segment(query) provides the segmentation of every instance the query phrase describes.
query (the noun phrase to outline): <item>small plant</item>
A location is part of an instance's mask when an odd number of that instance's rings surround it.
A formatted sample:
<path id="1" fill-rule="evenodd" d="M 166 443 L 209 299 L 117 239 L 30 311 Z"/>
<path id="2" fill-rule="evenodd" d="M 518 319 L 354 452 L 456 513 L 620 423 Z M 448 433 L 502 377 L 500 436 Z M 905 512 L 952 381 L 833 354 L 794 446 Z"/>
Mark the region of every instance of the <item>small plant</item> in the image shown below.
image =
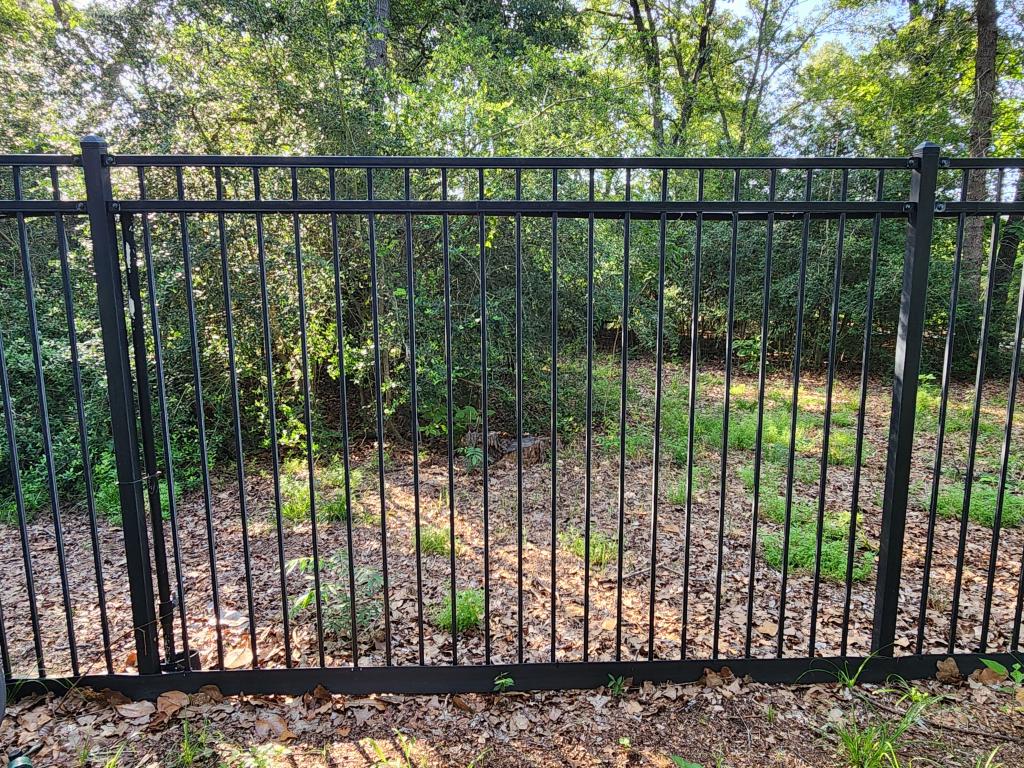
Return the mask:
<path id="1" fill-rule="evenodd" d="M 616 677 L 609 674 L 608 689 L 613 697 L 620 697 L 624 695 L 628 688 L 627 682 L 623 676 Z"/>
<path id="2" fill-rule="evenodd" d="M 397 746 L 400 753 L 399 757 L 393 758 L 389 757 L 385 748 L 375 739 L 368 739 L 369 743 L 375 755 L 374 768 L 419 768 L 426 765 L 426 761 L 415 756 L 416 739 L 407 735 L 400 730 L 394 729 L 395 738 L 394 742 Z"/>
<path id="3" fill-rule="evenodd" d="M 821 532 L 822 543 L 819 567 L 822 580 L 840 582 L 845 581 L 847 562 L 849 530 L 848 513 L 826 513 Z M 808 506 L 794 504 L 791 513 L 788 567 L 795 570 L 813 570 L 815 566 L 818 535 L 816 513 Z M 854 582 L 863 581 L 870 577 L 874 562 L 874 553 L 868 549 L 868 542 L 857 526 L 852 575 Z M 780 569 L 782 564 L 782 551 L 784 543 L 781 533 L 767 533 L 763 540 L 763 554 L 766 561 L 773 568 Z M 784 523 L 785 505 L 780 499 L 763 505 L 765 516 L 774 520 L 781 514 Z"/>
<path id="4" fill-rule="evenodd" d="M 910 701 L 909 708 L 896 720 L 871 720 L 862 726 L 853 713 L 846 721 L 835 726 L 839 752 L 848 765 L 858 768 L 897 768 L 900 764 L 898 753 L 902 748 L 907 731 L 919 721 L 926 709 L 937 703 L 941 698 L 926 693 L 909 685 L 904 681 L 900 681 L 896 691 L 902 691 L 899 702 Z"/>
<path id="5" fill-rule="evenodd" d="M 676 768 L 702 768 L 701 764 L 692 762 L 676 755 L 670 755 L 670 759 Z"/>
<path id="6" fill-rule="evenodd" d="M 505 693 L 514 687 L 515 683 L 513 678 L 508 673 L 502 673 L 495 677 L 493 690 L 497 693 Z"/>
<path id="7" fill-rule="evenodd" d="M 1004 763 L 996 761 L 996 757 L 1000 748 L 996 747 L 991 752 L 976 759 L 974 764 L 974 768 L 1004 768 Z"/>
<path id="8" fill-rule="evenodd" d="M 314 468 L 314 488 L 318 520 L 326 522 L 340 522 L 346 519 L 350 503 L 346 495 L 344 464 L 338 459 L 327 465 Z M 311 513 L 310 492 L 307 466 L 304 460 L 291 460 L 284 463 L 281 469 L 280 485 L 282 500 L 281 513 L 283 518 L 294 524 L 308 521 Z M 353 498 L 362 480 L 362 472 L 358 469 L 351 469 L 349 476 L 349 484 Z"/>
<path id="9" fill-rule="evenodd" d="M 351 632 L 351 593 L 348 580 L 348 552 L 340 550 L 320 560 L 321 584 L 321 600 L 324 630 L 328 633 L 347 638 Z M 356 566 L 354 570 L 355 578 L 355 613 L 357 630 L 366 630 L 378 620 L 383 612 L 383 576 L 379 570 L 365 566 Z M 293 599 L 290 612 L 294 617 L 315 609 L 316 597 L 313 559 L 309 556 L 290 561 L 287 567 L 288 573 L 299 573 L 306 577 L 309 587 Z"/>
<path id="10" fill-rule="evenodd" d="M 423 526 L 420 531 L 420 543 L 421 553 L 428 555 L 448 555 L 450 544 L 449 533 L 447 529 L 437 526 Z"/>
<path id="11" fill-rule="evenodd" d="M 461 632 L 480 628 L 484 610 L 484 592 L 479 589 L 460 590 L 456 595 L 456 631 Z M 442 630 L 450 632 L 452 628 L 452 608 L 450 595 L 446 595 L 444 601 L 436 610 L 434 616 L 434 622 Z"/>
<path id="12" fill-rule="evenodd" d="M 180 749 L 176 765 L 182 768 L 190 768 L 201 763 L 212 755 L 212 750 L 208 744 L 209 739 L 206 724 L 194 731 L 187 720 L 183 722 Z"/>
<path id="13" fill-rule="evenodd" d="M 465 460 L 468 471 L 474 471 L 482 467 L 484 459 L 484 453 L 481 447 L 477 446 L 463 446 L 460 450 Z"/>
<path id="14" fill-rule="evenodd" d="M 600 569 L 617 558 L 617 539 L 597 529 L 591 531 L 589 546 L 591 566 Z M 586 536 L 575 527 L 564 532 L 560 537 L 565 547 L 577 557 L 584 560 L 587 549 Z"/>

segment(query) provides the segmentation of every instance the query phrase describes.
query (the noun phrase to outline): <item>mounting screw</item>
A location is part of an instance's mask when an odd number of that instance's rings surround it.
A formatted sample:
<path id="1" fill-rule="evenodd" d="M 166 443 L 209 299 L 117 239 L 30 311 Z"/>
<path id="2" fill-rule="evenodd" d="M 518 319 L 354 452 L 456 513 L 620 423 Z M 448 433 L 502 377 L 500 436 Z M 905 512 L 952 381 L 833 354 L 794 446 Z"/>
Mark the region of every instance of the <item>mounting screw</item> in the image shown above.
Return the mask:
<path id="1" fill-rule="evenodd" d="M 75 207 L 76 211 L 80 213 L 85 213 L 87 209 L 87 206 L 85 202 L 78 202 Z"/>
<path id="2" fill-rule="evenodd" d="M 120 204 L 117 202 L 113 202 L 111 203 L 110 204 L 110 210 L 115 213 L 120 211 Z"/>
<path id="3" fill-rule="evenodd" d="M 943 213 L 946 209 L 946 204 L 943 202 L 936 202 L 934 206 L 934 211 L 937 213 Z"/>
<path id="4" fill-rule="evenodd" d="M 913 211 L 914 207 L 915 206 L 911 203 L 905 203 L 903 207 L 903 211 L 907 213 L 909 213 Z"/>
<path id="5" fill-rule="evenodd" d="M 907 158 L 906 167 L 909 169 L 914 169 L 919 168 L 919 159 L 914 157 Z"/>
<path id="6" fill-rule="evenodd" d="M 940 158 L 938 164 L 940 168 L 949 168 L 951 165 L 951 160 L 948 158 Z"/>
<path id="7" fill-rule="evenodd" d="M 102 164 L 106 167 L 114 166 L 116 160 L 115 156 L 111 154 L 107 154 L 103 156 Z"/>

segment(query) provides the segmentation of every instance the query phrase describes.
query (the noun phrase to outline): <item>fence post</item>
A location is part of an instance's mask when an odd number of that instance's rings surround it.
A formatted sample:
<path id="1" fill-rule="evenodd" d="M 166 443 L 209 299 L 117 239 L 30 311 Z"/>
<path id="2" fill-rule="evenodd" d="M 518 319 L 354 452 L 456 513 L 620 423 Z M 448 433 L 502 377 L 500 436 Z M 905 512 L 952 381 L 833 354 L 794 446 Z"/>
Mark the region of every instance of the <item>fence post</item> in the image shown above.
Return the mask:
<path id="1" fill-rule="evenodd" d="M 96 281 L 99 316 L 101 326 L 111 424 L 116 464 L 138 669 L 141 674 L 152 674 L 160 671 L 151 565 L 143 496 L 143 482 L 140 474 L 134 393 L 130 366 L 121 271 L 117 247 L 107 146 L 104 140 L 95 136 L 86 136 L 80 141 Z"/>
<path id="2" fill-rule="evenodd" d="M 899 604 L 901 573 L 917 401 L 932 233 L 934 219 L 939 146 L 925 141 L 914 150 L 909 205 L 903 280 L 894 368 L 893 395 L 888 445 L 871 650 L 881 655 L 892 655 Z"/>

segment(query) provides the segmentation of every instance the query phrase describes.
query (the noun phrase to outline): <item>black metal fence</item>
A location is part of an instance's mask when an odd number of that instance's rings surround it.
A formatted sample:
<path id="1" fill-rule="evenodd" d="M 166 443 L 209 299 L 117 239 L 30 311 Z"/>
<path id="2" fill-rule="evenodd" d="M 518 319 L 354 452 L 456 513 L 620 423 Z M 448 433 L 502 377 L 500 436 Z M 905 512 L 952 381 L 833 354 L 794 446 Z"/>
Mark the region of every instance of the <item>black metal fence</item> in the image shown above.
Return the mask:
<path id="1" fill-rule="evenodd" d="M 21 289 L 3 297 L 27 322 L 24 376 L 10 376 L 12 328 L 0 328 L 0 363 L 11 518 L 5 528 L 0 648 L 11 687 L 61 687 L 69 677 L 142 695 L 215 683 L 225 691 L 297 692 L 319 685 L 350 692 L 491 690 L 499 677 L 519 689 L 595 686 L 621 674 L 639 680 L 691 680 L 721 665 L 765 681 L 821 680 L 872 655 L 866 677 L 932 675 L 937 659 L 953 654 L 965 671 L 985 655 L 1010 662 L 1019 649 L 1024 581 L 1024 540 L 1003 515 L 1020 502 L 1021 434 L 1014 424 L 1024 313 L 1023 286 L 1010 338 L 992 341 L 994 278 L 1024 203 L 1002 199 L 1024 168 L 1022 159 L 947 159 L 926 143 L 911 158 L 545 159 L 282 157 L 112 155 L 101 140 L 86 138 L 80 156 L 0 155 L 11 185 L 0 207 Z M 960 267 L 974 226 L 989 229 L 979 325 L 964 317 Z M 949 408 L 965 402 L 959 508 L 945 520 L 944 472 L 950 463 Z M 878 317 L 874 300 L 899 274 L 879 270 L 881 250 L 905 241 L 898 317 Z M 613 264 L 620 291 L 617 323 L 596 322 L 595 283 Z M 31 465 L 42 467 L 50 519 L 34 521 L 21 475 Z M 955 337 L 977 335 L 974 387 L 956 381 Z M 54 448 L 55 408 L 77 442 L 78 471 L 62 465 Z M 844 263 L 856 239 L 868 280 L 852 299 L 844 293 Z M 809 313 L 809 268 L 825 263 L 828 313 Z M 537 414 L 522 373 L 543 352 L 548 379 Z M 344 322 L 352 301 L 368 305 L 366 342 L 354 346 Z M 193 486 L 185 483 L 174 425 L 188 420 Z M 768 342 L 782 314 L 796 322 L 786 360 Z M 47 399 L 54 365 L 71 370 L 71 401 Z M 757 326 L 737 338 L 737 300 L 761 305 Z M 98 479 L 91 437 L 111 441 L 115 465 Z M 100 424 L 88 424 L 86 400 L 98 385 L 109 403 Z M 809 331 L 827 338 L 821 369 L 803 358 Z M 341 447 L 333 481 L 322 477 L 322 441 Z M 716 258 L 724 263 L 722 293 L 708 292 L 702 276 Z M 939 263 L 953 272 L 949 297 L 928 293 Z M 475 334 L 478 361 L 459 360 L 452 340 Z M 837 337 L 853 332 L 861 337 L 859 359 L 839 355 Z M 725 338 L 702 340 L 702 317 L 724 317 Z M 653 330 L 650 355 L 638 353 L 631 322 Z M 422 397 L 428 387 L 443 405 L 429 431 Z M 971 497 L 993 492 L 987 523 L 975 520 Z M 836 377 L 854 370 L 840 426 Z M 100 494 L 116 495 L 117 525 L 97 513 Z M 26 455 L 18 430 L 26 423 L 40 435 L 35 455 Z M 921 372 L 929 345 L 940 348 L 938 380 Z M 82 353 L 103 361 L 103 379 L 83 377 Z M 96 336 L 79 338 L 75 311 L 95 317 Z M 925 314 L 938 303 L 947 332 L 930 333 Z M 984 174 L 985 200 L 967 199 L 971 174 Z M 978 462 L 979 442 L 1000 442 L 991 466 Z M 837 469 L 837 430 L 843 430 L 852 458 Z M 352 433 L 353 409 L 369 414 L 369 435 Z M 298 335 L 297 355 L 282 358 L 281 336 Z M 279 401 L 282 375 L 300 396 L 294 404 Z M 847 328 L 850 301 L 864 309 L 861 327 Z M 796 303 L 780 307 L 773 295 L 785 283 Z M 523 329 L 544 322 L 546 349 Z M 456 392 L 480 398 L 466 418 Z M 224 318 L 218 335 L 203 331 L 211 313 Z M 994 375 L 985 365 L 994 353 L 1010 360 Z M 646 296 L 654 313 L 638 319 L 633 308 Z M 211 371 L 207 347 L 216 344 L 222 368 Z M 239 394 L 256 390 L 263 399 L 259 411 Z M 210 448 L 211 419 L 226 443 Z M 36 411 L 18 412 L 32 386 Z M 666 327 L 670 301 L 684 320 Z M 1011 283 L 1021 278 L 1014 244 Z M 335 404 L 323 418 L 313 400 Z M 895 376 L 874 374 L 879 358 Z"/>

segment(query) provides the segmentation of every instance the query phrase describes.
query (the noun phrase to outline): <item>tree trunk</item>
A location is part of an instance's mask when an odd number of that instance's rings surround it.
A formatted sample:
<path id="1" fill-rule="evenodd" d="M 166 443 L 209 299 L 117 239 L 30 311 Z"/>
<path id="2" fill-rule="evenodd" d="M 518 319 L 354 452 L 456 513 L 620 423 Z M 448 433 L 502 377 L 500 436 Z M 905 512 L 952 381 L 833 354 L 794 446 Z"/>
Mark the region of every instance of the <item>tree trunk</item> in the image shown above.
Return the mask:
<path id="1" fill-rule="evenodd" d="M 657 32 L 651 7 L 646 0 L 644 4 L 646 14 L 641 10 L 638 0 L 629 0 L 634 24 L 640 37 L 643 53 L 644 65 L 652 122 L 652 133 L 656 149 L 661 149 L 664 145 L 664 112 L 662 88 L 661 58 Z"/>
<path id="2" fill-rule="evenodd" d="M 987 157 L 992 141 L 992 130 L 996 89 L 996 52 L 998 32 L 995 0 L 976 0 L 975 7 L 977 31 L 974 76 L 975 80 L 974 96 L 969 137 L 969 155 L 976 157 Z M 963 259 L 963 280 L 965 298 L 975 303 L 980 301 L 982 267 L 984 259 L 986 225 L 983 217 L 969 217 L 965 227 Z M 987 195 L 986 183 L 987 175 L 984 170 L 976 170 L 969 173 L 967 185 L 967 200 L 984 200 Z"/>
<path id="3" fill-rule="evenodd" d="M 1013 314 L 1015 309 L 1012 305 L 1010 292 L 1021 239 L 1024 234 L 1024 216 L 1020 213 L 1010 214 L 1001 229 L 1001 237 L 996 256 L 995 269 L 991 278 L 994 282 L 993 293 L 993 326 L 998 329 L 1005 329 L 1007 333 L 1013 333 L 1012 321 L 1006 321 L 1007 314 Z M 1015 187 L 1014 202 L 1024 202 L 1024 186 L 1019 175 Z"/>
<path id="4" fill-rule="evenodd" d="M 383 69 L 386 65 L 387 44 L 386 35 L 386 30 L 390 9 L 390 0 L 371 0 L 373 7 L 373 16 L 368 34 L 367 68 L 371 70 Z"/>

